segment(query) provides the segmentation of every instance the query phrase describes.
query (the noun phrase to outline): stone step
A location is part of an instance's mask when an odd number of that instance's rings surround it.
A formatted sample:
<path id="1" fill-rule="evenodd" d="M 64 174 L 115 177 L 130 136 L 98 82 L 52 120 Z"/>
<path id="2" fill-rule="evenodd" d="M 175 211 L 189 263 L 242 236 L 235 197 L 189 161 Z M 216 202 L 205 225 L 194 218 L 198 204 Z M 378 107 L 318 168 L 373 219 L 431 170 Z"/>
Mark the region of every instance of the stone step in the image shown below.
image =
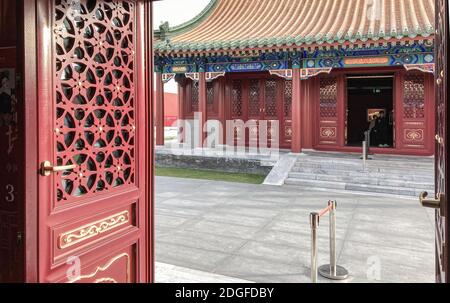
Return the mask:
<path id="1" fill-rule="evenodd" d="M 402 162 L 407 162 L 422 163 L 426 164 L 430 163 L 434 163 L 434 157 L 430 157 L 426 156 L 425 157 L 419 156 L 406 156 L 384 155 L 371 155 L 372 161 L 378 161 L 393 162 L 397 163 Z M 360 160 L 361 154 L 354 154 L 332 153 L 315 153 L 311 154 L 305 154 L 298 159 L 306 159 L 335 160 L 342 160 L 355 161 Z"/>
<path id="2" fill-rule="evenodd" d="M 364 171 L 362 167 L 347 168 L 341 167 L 328 167 L 324 164 L 325 165 L 309 165 L 295 165 L 291 171 L 293 172 L 332 175 L 342 175 L 353 176 L 357 177 L 362 175 L 366 175 L 376 177 L 385 177 L 394 176 L 394 178 L 404 178 L 408 179 L 412 178 L 412 180 L 417 181 L 422 180 L 420 179 L 429 180 L 434 179 L 434 171 L 426 170 L 416 170 L 418 169 L 410 170 L 402 170 L 391 168 L 382 168 L 374 169 L 368 168 Z"/>
<path id="3" fill-rule="evenodd" d="M 297 161 L 294 167 L 308 167 L 329 169 L 350 170 L 363 170 L 363 162 L 348 163 L 333 162 L 321 161 L 323 162 L 315 161 Z M 427 172 L 434 173 L 434 166 L 422 166 L 411 163 L 407 165 L 402 166 L 395 164 L 385 164 L 376 165 L 372 163 L 367 163 L 366 170 L 371 171 L 378 171 L 380 172 L 387 171 L 391 172 L 392 170 L 400 172 L 407 170 L 406 171 L 410 172 L 412 167 L 415 170 L 422 172 Z"/>
<path id="4" fill-rule="evenodd" d="M 416 165 L 416 166 L 425 168 L 434 167 L 434 160 L 425 161 L 417 159 L 400 160 L 396 161 L 390 160 L 383 160 L 373 159 L 371 160 L 367 160 L 367 165 L 382 166 L 390 166 L 394 165 L 397 167 L 408 167 L 412 164 Z M 303 163 L 332 163 L 354 165 L 362 165 L 363 160 L 359 158 L 351 159 L 340 158 L 320 157 L 307 157 L 303 156 L 298 158 L 298 162 Z"/>
<path id="5" fill-rule="evenodd" d="M 416 182 L 409 180 L 403 180 L 391 178 L 376 178 L 372 176 L 366 176 L 362 175 L 357 177 L 353 176 L 344 176 L 330 175 L 320 174 L 298 173 L 290 173 L 287 177 L 293 179 L 314 180 L 325 181 L 342 182 L 359 184 L 363 184 L 383 186 L 390 186 L 410 188 L 415 188 L 425 190 L 434 189 L 434 181 L 428 182 Z"/>
<path id="6" fill-rule="evenodd" d="M 381 193 L 398 195 L 411 196 L 418 196 L 422 190 L 413 188 L 398 187 L 388 186 L 382 186 L 362 184 L 340 182 L 309 180 L 288 178 L 285 182 L 286 185 L 297 186 L 308 188 L 334 189 L 339 190 L 347 190 L 363 192 Z M 432 194 L 430 191 L 430 195 Z"/>

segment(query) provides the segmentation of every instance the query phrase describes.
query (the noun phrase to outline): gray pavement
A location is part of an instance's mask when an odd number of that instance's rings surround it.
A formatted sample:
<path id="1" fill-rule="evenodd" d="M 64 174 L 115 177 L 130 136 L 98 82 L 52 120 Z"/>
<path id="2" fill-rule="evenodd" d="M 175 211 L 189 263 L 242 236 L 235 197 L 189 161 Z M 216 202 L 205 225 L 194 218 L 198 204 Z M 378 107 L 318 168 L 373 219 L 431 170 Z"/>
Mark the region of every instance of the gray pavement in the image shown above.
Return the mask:
<path id="1" fill-rule="evenodd" d="M 208 275 L 213 275 L 211 282 L 221 281 L 216 277 L 224 277 L 256 282 L 284 282 L 295 283 L 310 282 L 310 238 L 309 213 L 325 207 L 329 198 L 338 200 L 337 219 L 337 241 L 338 263 L 348 269 L 352 276 L 345 282 L 434 282 L 434 225 L 433 212 L 420 207 L 417 199 L 385 195 L 362 195 L 349 192 L 313 191 L 286 186 L 280 187 L 162 177 L 156 177 L 156 262 L 173 265 L 173 269 L 184 268 L 177 274 L 175 270 L 156 270 L 156 282 L 183 282 L 191 277 L 193 281 L 206 281 Z M 319 264 L 329 263 L 328 232 L 328 217 L 323 217 L 320 223 L 319 238 Z M 319 282 L 330 282 L 325 279 L 319 278 Z M 206 277 L 200 277 L 203 271 Z M 186 272 L 195 273 L 190 276 Z"/>

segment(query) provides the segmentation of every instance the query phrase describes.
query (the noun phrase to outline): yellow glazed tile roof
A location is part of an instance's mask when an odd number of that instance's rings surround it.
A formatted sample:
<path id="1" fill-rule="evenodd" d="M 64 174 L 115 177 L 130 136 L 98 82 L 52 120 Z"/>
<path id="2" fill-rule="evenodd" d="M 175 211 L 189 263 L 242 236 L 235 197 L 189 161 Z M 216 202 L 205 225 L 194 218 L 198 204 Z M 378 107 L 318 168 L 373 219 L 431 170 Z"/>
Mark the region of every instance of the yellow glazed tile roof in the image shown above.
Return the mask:
<path id="1" fill-rule="evenodd" d="M 303 46 L 327 44 L 338 44 L 348 42 L 354 43 L 360 41 L 378 41 L 407 38 L 412 39 L 424 38 L 432 36 L 434 32 L 434 0 L 212 0 L 206 9 L 193 20 L 177 27 L 166 29 L 164 41 L 158 41 L 156 45 L 157 50 L 161 52 L 184 52 L 255 48 L 279 46 Z"/>

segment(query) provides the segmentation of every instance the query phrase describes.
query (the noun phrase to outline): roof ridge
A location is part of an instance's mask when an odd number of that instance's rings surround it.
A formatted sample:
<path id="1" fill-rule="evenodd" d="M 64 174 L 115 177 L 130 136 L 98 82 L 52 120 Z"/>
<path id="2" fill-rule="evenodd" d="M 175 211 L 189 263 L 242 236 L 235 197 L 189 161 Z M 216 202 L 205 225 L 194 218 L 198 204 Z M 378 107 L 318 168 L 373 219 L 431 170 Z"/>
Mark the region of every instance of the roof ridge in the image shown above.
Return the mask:
<path id="1" fill-rule="evenodd" d="M 197 25 L 203 21 L 213 12 L 217 5 L 221 0 L 210 0 L 210 1 L 206 7 L 198 14 L 193 18 L 187 21 L 173 27 L 170 27 L 167 33 L 170 36 L 181 34 L 188 31 L 193 27 Z M 161 30 L 154 30 L 155 34 L 159 34 Z"/>

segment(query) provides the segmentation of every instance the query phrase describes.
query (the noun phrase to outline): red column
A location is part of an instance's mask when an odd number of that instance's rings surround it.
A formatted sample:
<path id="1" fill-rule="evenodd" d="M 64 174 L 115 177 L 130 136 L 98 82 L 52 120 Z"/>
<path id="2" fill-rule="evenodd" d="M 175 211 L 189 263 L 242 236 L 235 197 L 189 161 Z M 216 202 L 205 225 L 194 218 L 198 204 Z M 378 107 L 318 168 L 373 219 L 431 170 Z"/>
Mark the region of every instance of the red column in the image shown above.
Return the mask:
<path id="1" fill-rule="evenodd" d="M 201 114 L 201 118 L 199 122 L 200 131 L 199 140 L 200 138 L 199 147 L 203 147 L 203 143 L 205 138 L 205 133 L 203 130 L 203 128 L 206 123 L 207 119 L 207 89 L 206 76 L 205 72 L 200 72 L 199 75 L 199 111 Z"/>
<path id="2" fill-rule="evenodd" d="M 222 77 L 217 81 L 219 81 L 218 86 L 219 90 L 218 97 L 218 105 L 219 119 L 222 124 L 223 128 L 222 141 L 218 144 L 225 144 L 226 140 L 225 141 L 226 135 L 225 131 L 226 125 L 225 102 L 225 79 L 226 78 Z"/>
<path id="3" fill-rule="evenodd" d="M 307 80 L 302 80 L 302 98 L 301 102 L 302 118 L 302 149 L 313 149 L 313 117 L 314 113 L 313 112 L 312 97 L 310 93 L 310 85 L 311 81 Z"/>
<path id="4" fill-rule="evenodd" d="M 165 145 L 164 144 L 164 85 L 162 77 L 162 73 L 156 73 L 156 114 L 155 118 L 156 134 L 156 145 L 161 146 Z"/>
<path id="5" fill-rule="evenodd" d="M 186 86 L 183 84 L 179 83 L 177 84 L 178 88 L 178 119 L 182 120 L 184 119 L 185 111 L 185 92 Z"/>
<path id="6" fill-rule="evenodd" d="M 292 86 L 293 84 L 292 101 L 292 145 L 291 149 L 293 153 L 301 153 L 302 149 L 302 136 L 301 113 L 301 109 L 302 87 L 301 89 L 302 84 L 300 76 L 300 69 L 295 68 L 293 71 L 293 79 Z"/>

